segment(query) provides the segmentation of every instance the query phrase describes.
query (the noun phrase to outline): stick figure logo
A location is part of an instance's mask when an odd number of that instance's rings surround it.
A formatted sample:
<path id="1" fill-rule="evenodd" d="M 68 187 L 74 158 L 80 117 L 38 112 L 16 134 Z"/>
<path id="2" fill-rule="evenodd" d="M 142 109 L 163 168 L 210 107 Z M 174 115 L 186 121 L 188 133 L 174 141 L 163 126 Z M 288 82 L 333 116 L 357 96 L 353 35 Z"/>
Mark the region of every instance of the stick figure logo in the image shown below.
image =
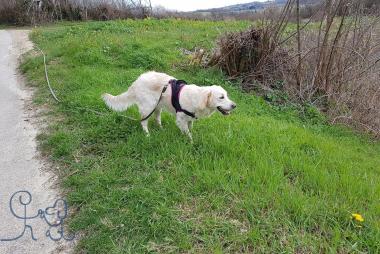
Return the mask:
<path id="1" fill-rule="evenodd" d="M 16 218 L 22 221 L 24 227 L 22 231 L 19 235 L 11 238 L 0 239 L 0 241 L 14 241 L 24 236 L 24 234 L 29 230 L 32 240 L 37 241 L 37 239 L 34 235 L 33 227 L 29 223 L 31 220 L 40 219 L 44 221 L 47 225 L 48 228 L 44 235 L 54 241 L 64 240 L 69 241 L 73 241 L 76 235 L 65 236 L 64 229 L 64 222 L 68 215 L 68 207 L 66 201 L 62 199 L 57 199 L 52 206 L 49 206 L 44 209 L 40 209 L 33 215 L 28 215 L 27 207 L 31 204 L 32 200 L 32 196 L 30 192 L 25 190 L 14 192 L 9 201 L 9 206 L 11 214 Z"/>

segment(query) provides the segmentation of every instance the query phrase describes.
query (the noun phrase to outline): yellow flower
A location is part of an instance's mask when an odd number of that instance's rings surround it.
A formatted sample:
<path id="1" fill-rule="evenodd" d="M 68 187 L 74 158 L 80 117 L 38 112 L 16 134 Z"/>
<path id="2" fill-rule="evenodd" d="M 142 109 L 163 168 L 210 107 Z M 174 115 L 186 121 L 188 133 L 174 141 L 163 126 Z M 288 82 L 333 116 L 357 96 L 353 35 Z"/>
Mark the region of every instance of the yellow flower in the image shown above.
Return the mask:
<path id="1" fill-rule="evenodd" d="M 364 221 L 364 217 L 363 219 L 362 215 L 355 213 L 353 213 L 352 216 L 353 219 L 357 221 L 362 222 Z"/>

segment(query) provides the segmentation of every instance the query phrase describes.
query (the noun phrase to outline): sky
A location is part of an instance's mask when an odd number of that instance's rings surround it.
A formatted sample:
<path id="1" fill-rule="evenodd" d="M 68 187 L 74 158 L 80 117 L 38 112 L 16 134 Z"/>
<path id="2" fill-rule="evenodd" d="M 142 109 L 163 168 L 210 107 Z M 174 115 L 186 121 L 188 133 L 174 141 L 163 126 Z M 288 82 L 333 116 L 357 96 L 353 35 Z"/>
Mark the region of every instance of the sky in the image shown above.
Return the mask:
<path id="1" fill-rule="evenodd" d="M 165 7 L 166 9 L 184 11 L 191 11 L 201 9 L 206 9 L 220 7 L 237 4 L 242 3 L 246 3 L 255 1 L 259 1 L 263 2 L 268 0 L 151 0 L 152 6 L 160 6 L 158 5 Z"/>

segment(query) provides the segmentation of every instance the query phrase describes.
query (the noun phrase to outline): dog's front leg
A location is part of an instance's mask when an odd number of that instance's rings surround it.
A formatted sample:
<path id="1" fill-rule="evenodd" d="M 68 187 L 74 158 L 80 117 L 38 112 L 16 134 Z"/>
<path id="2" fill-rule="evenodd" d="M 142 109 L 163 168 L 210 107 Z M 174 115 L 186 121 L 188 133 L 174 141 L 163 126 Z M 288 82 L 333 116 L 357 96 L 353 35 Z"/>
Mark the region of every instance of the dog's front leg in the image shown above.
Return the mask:
<path id="1" fill-rule="evenodd" d="M 193 142 L 191 132 L 190 134 L 189 125 L 189 121 L 185 118 L 188 118 L 180 115 L 179 114 L 183 114 L 181 113 L 180 113 L 178 114 L 177 113 L 176 123 L 180 130 L 188 136 L 191 142 Z"/>
<path id="2" fill-rule="evenodd" d="M 189 131 L 190 130 L 192 130 L 193 126 L 193 121 L 189 121 L 188 124 Z"/>
<path id="3" fill-rule="evenodd" d="M 148 128 L 148 119 L 147 119 L 143 121 L 141 121 L 141 123 L 142 127 L 147 137 L 151 136 L 150 135 Z"/>

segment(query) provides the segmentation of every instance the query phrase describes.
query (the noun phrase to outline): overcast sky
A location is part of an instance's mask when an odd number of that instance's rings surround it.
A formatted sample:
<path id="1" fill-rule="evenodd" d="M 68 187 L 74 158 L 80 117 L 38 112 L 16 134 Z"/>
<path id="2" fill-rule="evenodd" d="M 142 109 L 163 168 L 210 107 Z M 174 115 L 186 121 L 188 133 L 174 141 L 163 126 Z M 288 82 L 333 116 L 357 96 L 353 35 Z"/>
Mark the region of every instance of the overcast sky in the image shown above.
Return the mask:
<path id="1" fill-rule="evenodd" d="M 152 4 L 152 6 L 156 6 L 160 5 L 165 7 L 167 9 L 174 10 L 187 11 L 191 11 L 201 9 L 206 9 L 211 8 L 220 7 L 242 3 L 246 3 L 256 1 L 268 1 L 266 0 L 151 0 Z"/>

